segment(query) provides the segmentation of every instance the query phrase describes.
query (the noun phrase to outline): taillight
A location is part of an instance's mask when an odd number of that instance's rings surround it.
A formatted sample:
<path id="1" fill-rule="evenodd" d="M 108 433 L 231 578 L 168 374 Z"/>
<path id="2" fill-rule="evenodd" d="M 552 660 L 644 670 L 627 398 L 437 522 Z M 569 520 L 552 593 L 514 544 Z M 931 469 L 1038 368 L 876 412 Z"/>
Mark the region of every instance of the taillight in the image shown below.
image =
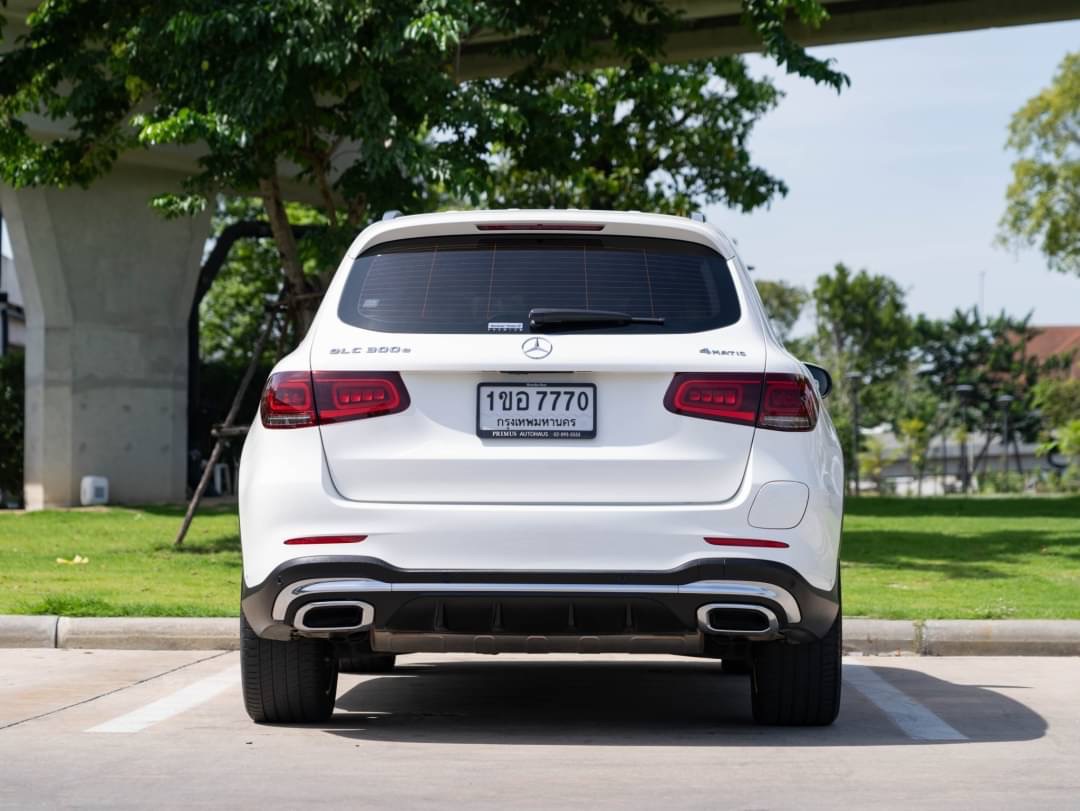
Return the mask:
<path id="1" fill-rule="evenodd" d="M 707 374 L 680 373 L 675 375 L 665 397 L 665 407 L 672 412 L 709 419 L 751 425 L 755 424 L 761 395 L 762 376 L 723 373 Z"/>
<path id="2" fill-rule="evenodd" d="M 758 427 L 784 431 L 808 431 L 815 427 L 817 420 L 817 402 L 811 382 L 801 375 L 789 374 L 767 374 L 765 382 L 765 389 L 758 420 Z"/>
<path id="3" fill-rule="evenodd" d="M 409 398 L 403 382 L 398 373 L 318 372 L 313 373 L 315 400 L 319 423 L 324 424 L 365 418 L 395 413 L 405 410 L 409 404 Z"/>
<path id="4" fill-rule="evenodd" d="M 669 411 L 695 417 L 785 431 L 804 431 L 813 429 L 817 420 L 817 407 L 810 381 L 800 375 L 772 373 L 761 375 L 738 373 L 680 373 L 675 375 L 665 395 L 664 404 Z"/>
<path id="5" fill-rule="evenodd" d="M 271 375 L 265 386 L 260 407 L 261 423 L 268 428 L 298 428 L 317 424 L 317 420 L 311 384 L 311 375 L 307 372 L 282 372 Z"/>
<path id="6" fill-rule="evenodd" d="M 268 428 L 294 428 L 366 418 L 404 411 L 410 404 L 408 393 L 398 373 L 342 372 L 282 372 L 271 375 L 265 387 L 260 409 L 262 424 Z"/>

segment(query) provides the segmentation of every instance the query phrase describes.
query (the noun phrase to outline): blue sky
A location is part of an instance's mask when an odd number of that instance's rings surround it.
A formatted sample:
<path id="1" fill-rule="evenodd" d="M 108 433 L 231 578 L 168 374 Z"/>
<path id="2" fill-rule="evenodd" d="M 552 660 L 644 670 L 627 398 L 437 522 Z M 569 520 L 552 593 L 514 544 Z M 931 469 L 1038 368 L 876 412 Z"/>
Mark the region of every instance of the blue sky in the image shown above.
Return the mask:
<path id="1" fill-rule="evenodd" d="M 1004 149 L 1007 124 L 1013 112 L 1048 83 L 1066 52 L 1080 48 L 1080 21 L 875 42 L 816 49 L 816 55 L 835 58 L 853 82 L 841 95 L 803 80 L 777 74 L 775 67 L 759 57 L 750 58 L 756 72 L 772 75 L 787 95 L 779 107 L 759 124 L 750 145 L 756 161 L 789 183 L 790 195 L 751 215 L 740 215 L 716 206 L 707 211 L 709 220 L 737 240 L 742 256 L 760 278 L 782 279 L 808 286 L 838 261 L 895 277 L 907 291 L 910 309 L 938 317 L 977 303 L 980 271 L 985 271 L 985 309 L 1021 315 L 1033 310 L 1035 324 L 1080 323 L 1080 278 L 1051 273 L 1035 250 L 1013 254 L 992 245 L 1003 205 L 1011 157 Z M 5 233 L 3 250 L 10 255 Z"/>
<path id="2" fill-rule="evenodd" d="M 740 253 L 759 278 L 782 279 L 807 286 L 838 262 L 892 276 L 907 290 L 910 309 L 939 317 L 978 302 L 979 271 L 985 271 L 985 309 L 1021 315 L 1033 309 L 1035 324 L 1080 323 L 1080 278 L 1051 273 L 1037 251 L 1015 254 L 992 245 L 1010 176 L 1011 155 L 1005 151 L 1006 129 L 1013 112 L 1048 84 L 1066 52 L 1080 49 L 1080 21 L 865 43 L 816 49 L 815 55 L 834 58 L 853 84 L 841 94 L 776 72 L 775 66 L 752 56 L 755 72 L 772 76 L 788 96 L 756 128 L 749 147 L 756 161 L 789 184 L 789 196 L 747 216 L 718 207 L 707 209 L 707 218 L 738 242 Z"/>

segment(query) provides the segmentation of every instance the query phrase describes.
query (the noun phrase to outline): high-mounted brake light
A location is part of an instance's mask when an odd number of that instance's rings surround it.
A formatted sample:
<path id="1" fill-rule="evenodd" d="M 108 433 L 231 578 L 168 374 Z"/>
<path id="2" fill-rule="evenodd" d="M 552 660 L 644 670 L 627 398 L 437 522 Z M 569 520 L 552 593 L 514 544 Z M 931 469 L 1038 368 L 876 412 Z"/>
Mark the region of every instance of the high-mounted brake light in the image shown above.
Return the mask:
<path id="1" fill-rule="evenodd" d="M 596 232 L 601 231 L 606 227 L 602 224 L 582 223 L 563 223 L 509 222 L 506 223 L 477 224 L 476 228 L 481 231 L 579 231 Z"/>
<path id="2" fill-rule="evenodd" d="M 773 373 L 766 374 L 724 373 L 680 373 L 675 375 L 665 395 L 664 404 L 669 411 L 690 416 L 783 431 L 805 431 L 814 429 L 817 421 L 817 402 L 810 381 L 801 375 Z"/>
<path id="3" fill-rule="evenodd" d="M 399 374 L 395 372 L 283 372 L 271 375 L 265 387 L 260 409 L 262 424 L 268 428 L 295 428 L 346 421 L 397 413 L 406 409 L 410 405 L 409 395 Z"/>

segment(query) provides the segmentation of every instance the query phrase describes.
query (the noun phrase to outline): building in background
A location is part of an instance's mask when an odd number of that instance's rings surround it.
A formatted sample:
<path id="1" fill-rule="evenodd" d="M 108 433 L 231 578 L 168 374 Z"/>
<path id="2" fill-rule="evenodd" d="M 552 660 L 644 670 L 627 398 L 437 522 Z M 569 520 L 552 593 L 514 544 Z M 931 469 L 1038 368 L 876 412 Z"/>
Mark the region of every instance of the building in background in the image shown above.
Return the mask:
<path id="1" fill-rule="evenodd" d="M 1027 354 L 1043 359 L 1056 355 L 1073 353 L 1074 357 L 1070 376 L 1075 379 L 1080 379 L 1080 325 L 1055 325 L 1034 327 L 1041 332 L 1027 343 Z"/>
<path id="2" fill-rule="evenodd" d="M 1052 457 L 1038 451 L 1039 443 L 1020 440 L 1010 442 L 1006 449 L 997 435 L 991 435 L 988 443 L 986 433 L 972 432 L 963 445 L 953 437 L 938 434 L 928 448 L 921 483 L 904 450 L 902 441 L 884 425 L 862 431 L 865 437 L 874 437 L 880 443 L 883 465 L 880 477 L 888 492 L 900 495 L 939 495 L 962 492 L 965 469 L 970 477 L 971 492 L 980 492 L 982 479 L 986 477 L 993 478 L 1003 473 L 1018 474 L 1023 478 L 1023 489 L 1035 489 L 1039 482 L 1062 469 Z M 862 489 L 871 492 L 876 489 L 873 482 L 864 480 Z"/>

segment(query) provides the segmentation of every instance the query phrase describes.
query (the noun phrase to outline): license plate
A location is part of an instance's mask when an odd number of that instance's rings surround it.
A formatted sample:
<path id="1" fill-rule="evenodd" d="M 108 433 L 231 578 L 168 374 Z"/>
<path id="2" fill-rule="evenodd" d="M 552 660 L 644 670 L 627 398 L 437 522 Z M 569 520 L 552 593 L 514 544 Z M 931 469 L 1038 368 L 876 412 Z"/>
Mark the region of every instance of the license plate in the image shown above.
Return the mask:
<path id="1" fill-rule="evenodd" d="M 490 439 L 590 439 L 596 437 L 596 386 L 592 384 L 537 383 L 520 384 L 480 383 L 477 392 L 477 436 Z"/>

